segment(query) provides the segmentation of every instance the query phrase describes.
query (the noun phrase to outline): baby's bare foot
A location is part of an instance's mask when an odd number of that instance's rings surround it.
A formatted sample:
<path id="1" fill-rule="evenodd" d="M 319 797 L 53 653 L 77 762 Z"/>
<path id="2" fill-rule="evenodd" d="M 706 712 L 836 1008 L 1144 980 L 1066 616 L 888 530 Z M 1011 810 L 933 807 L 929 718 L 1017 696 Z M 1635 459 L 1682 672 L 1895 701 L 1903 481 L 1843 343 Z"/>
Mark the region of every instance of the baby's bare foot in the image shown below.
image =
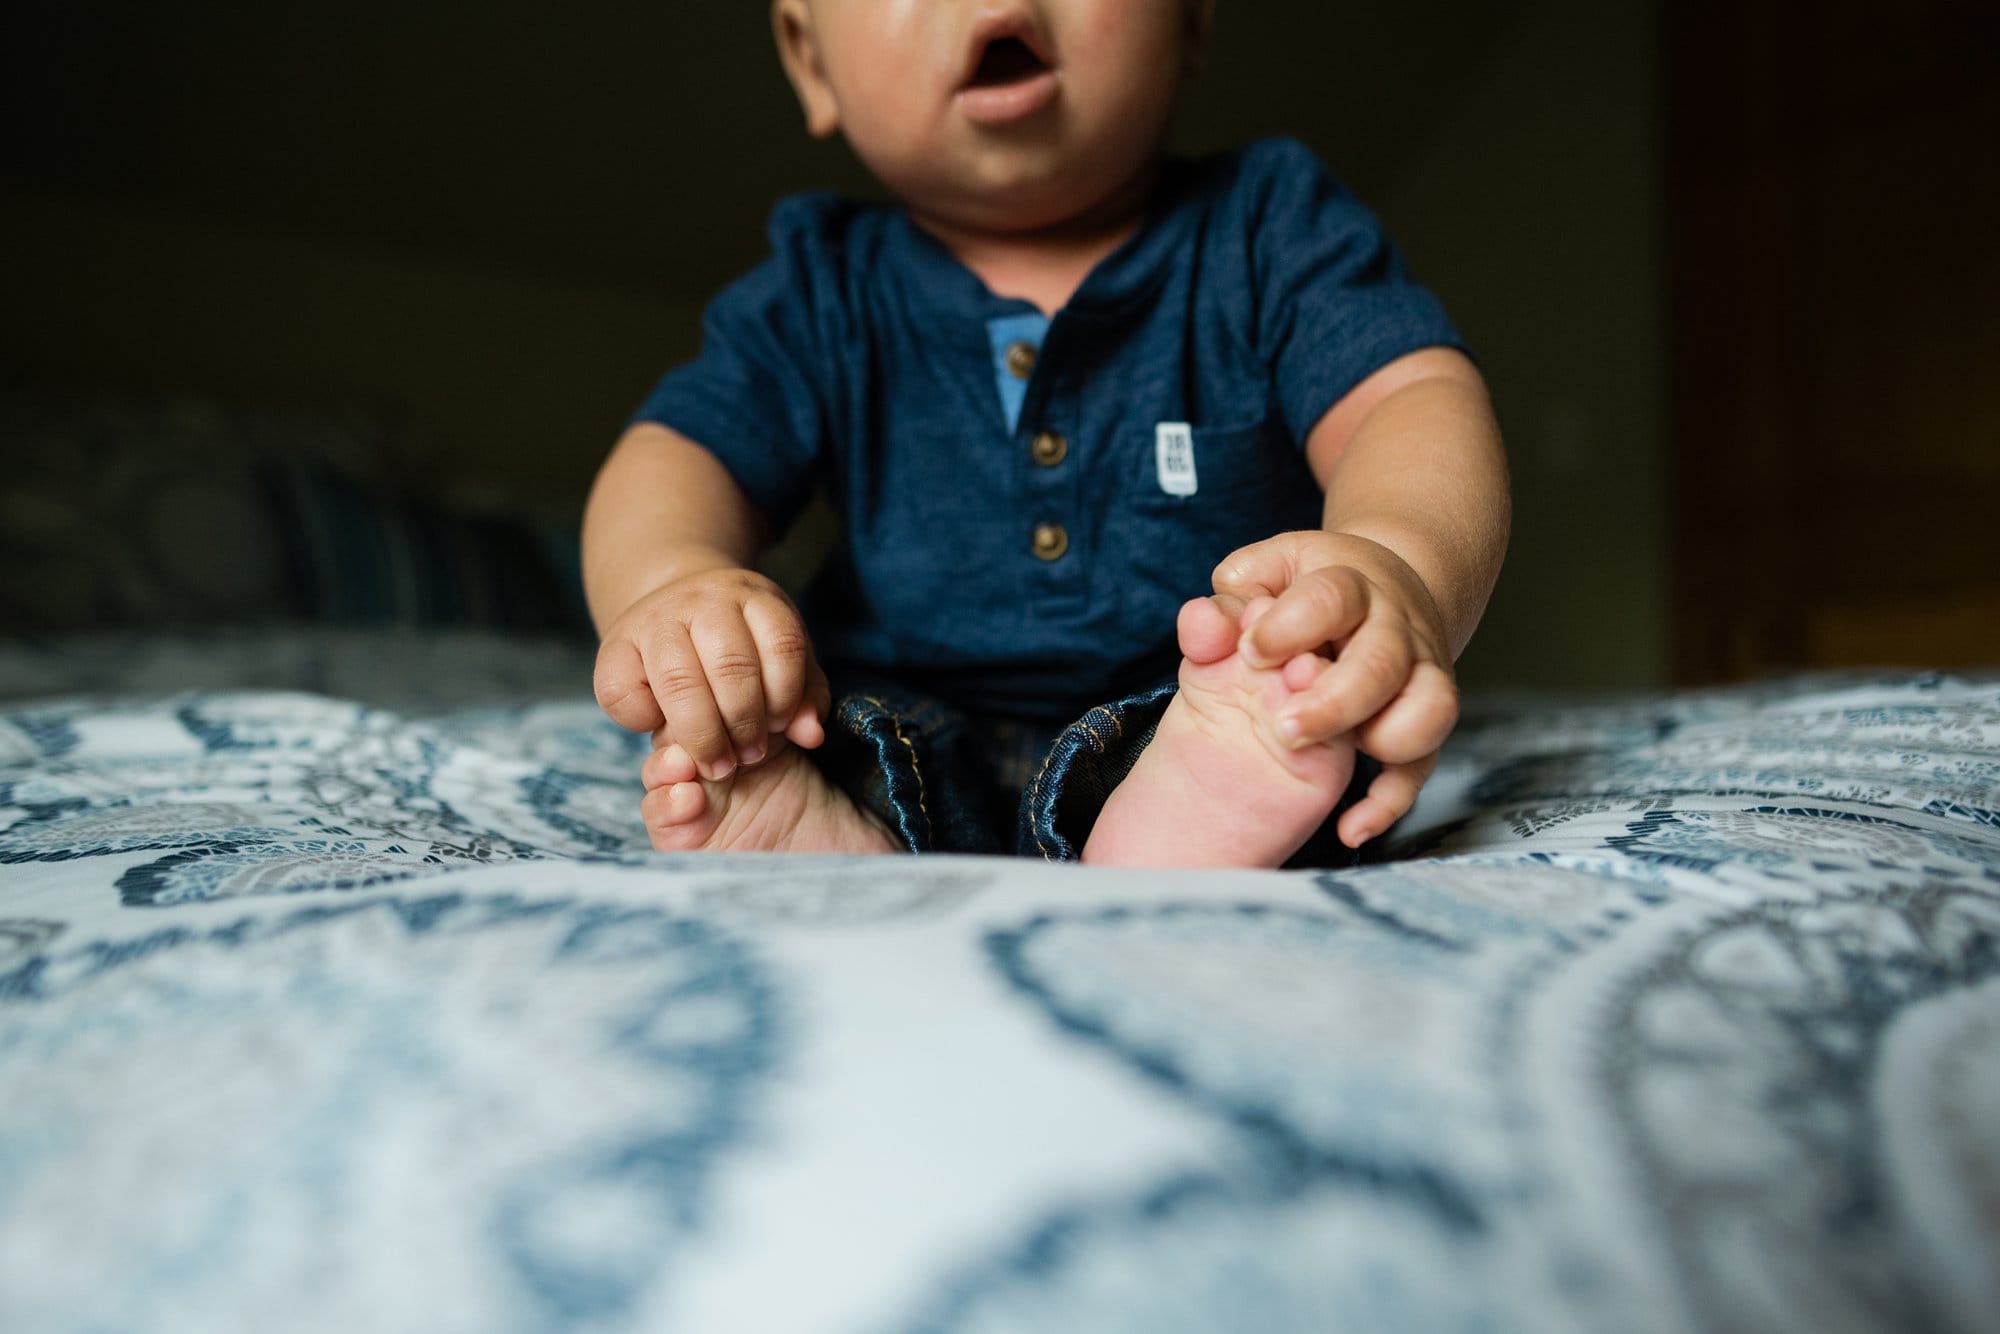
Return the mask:
<path id="1" fill-rule="evenodd" d="M 801 750 L 774 735 L 770 755 L 757 765 L 739 768 L 720 782 L 701 779 L 693 761 L 680 746 L 672 744 L 652 753 L 643 773 L 649 790 L 641 806 L 653 847 L 661 851 L 769 851 L 871 853 L 900 851 L 885 825 L 825 779 Z"/>
<path id="2" fill-rule="evenodd" d="M 1336 806 L 1352 774 L 1356 753 L 1350 744 L 1287 746 L 1275 732 L 1277 709 L 1316 674 L 1312 664 L 1295 662 L 1278 669 L 1253 669 L 1234 651 L 1239 625 L 1207 598 L 1185 605 L 1178 625 L 1183 653 L 1178 692 L 1161 719 L 1155 737 L 1104 806 L 1083 851 L 1084 862 L 1127 865 L 1277 867 L 1304 844 Z"/>

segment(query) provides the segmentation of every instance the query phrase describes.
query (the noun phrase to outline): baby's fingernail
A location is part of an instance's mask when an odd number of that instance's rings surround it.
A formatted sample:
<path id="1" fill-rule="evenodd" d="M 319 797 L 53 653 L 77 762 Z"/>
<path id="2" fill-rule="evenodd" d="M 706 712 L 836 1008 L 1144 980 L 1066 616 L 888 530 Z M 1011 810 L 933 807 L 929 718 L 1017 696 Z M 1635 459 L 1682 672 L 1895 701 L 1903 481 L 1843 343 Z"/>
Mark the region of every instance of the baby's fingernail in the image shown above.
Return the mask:
<path id="1" fill-rule="evenodd" d="M 1280 718 L 1278 728 L 1281 736 L 1289 743 L 1296 744 L 1303 739 L 1304 731 L 1304 723 L 1297 715 L 1288 715 Z"/>

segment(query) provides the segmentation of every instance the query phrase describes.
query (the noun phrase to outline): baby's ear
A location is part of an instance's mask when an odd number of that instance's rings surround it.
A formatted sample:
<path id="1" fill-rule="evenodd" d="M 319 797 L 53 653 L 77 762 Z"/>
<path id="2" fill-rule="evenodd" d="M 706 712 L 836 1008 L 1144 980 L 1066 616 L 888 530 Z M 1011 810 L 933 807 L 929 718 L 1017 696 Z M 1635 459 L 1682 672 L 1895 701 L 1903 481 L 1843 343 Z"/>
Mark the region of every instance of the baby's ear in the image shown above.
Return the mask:
<path id="1" fill-rule="evenodd" d="M 772 22 L 782 64 L 805 115 L 808 132 L 815 137 L 826 138 L 839 130 L 838 106 L 820 54 L 810 8 L 805 0 L 773 0 Z"/>
<path id="2" fill-rule="evenodd" d="M 1183 73 L 1189 75 L 1198 73 L 1205 65 L 1216 0 L 1183 0 L 1184 22 L 1184 52 Z"/>

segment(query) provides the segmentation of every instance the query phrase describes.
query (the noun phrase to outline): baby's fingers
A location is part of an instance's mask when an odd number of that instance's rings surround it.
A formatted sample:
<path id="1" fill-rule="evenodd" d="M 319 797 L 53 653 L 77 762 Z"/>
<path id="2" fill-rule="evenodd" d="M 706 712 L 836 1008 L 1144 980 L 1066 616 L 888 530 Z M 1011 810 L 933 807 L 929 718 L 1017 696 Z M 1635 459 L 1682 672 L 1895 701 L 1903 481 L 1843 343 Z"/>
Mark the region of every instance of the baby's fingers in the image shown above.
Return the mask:
<path id="1" fill-rule="evenodd" d="M 608 716 L 620 726 L 633 731 L 655 731 L 666 722 L 649 679 L 644 660 L 637 646 L 629 639 L 622 636 L 606 640 L 600 647 L 593 672 L 593 685 L 595 697 Z"/>
<path id="2" fill-rule="evenodd" d="M 1370 786 L 1366 795 L 1340 817 L 1336 828 L 1341 841 L 1349 847 L 1356 848 L 1382 833 L 1411 809 L 1422 786 L 1436 766 L 1436 755 L 1408 764 L 1386 765 Z"/>
<path id="3" fill-rule="evenodd" d="M 687 626 L 675 620 L 662 626 L 648 656 L 652 689 L 665 716 L 665 726 L 673 739 L 691 756 L 704 776 L 720 781 L 734 769 L 729 732 L 711 689 L 708 674 Z"/>
<path id="4" fill-rule="evenodd" d="M 785 726 L 782 736 L 803 749 L 814 749 L 824 744 L 827 736 L 819 715 L 809 703 L 801 706 Z"/>
<path id="5" fill-rule="evenodd" d="M 1244 617 L 1248 623 L 1241 640 L 1242 651 L 1252 666 L 1273 668 L 1298 654 L 1312 652 L 1352 634 L 1365 623 L 1371 605 L 1370 586 L 1358 570 L 1343 566 L 1328 566 L 1303 573 L 1260 615 Z"/>
<path id="6" fill-rule="evenodd" d="M 1279 734 L 1295 745 L 1329 741 L 1355 729 L 1374 716 L 1401 691 L 1411 674 L 1414 652 L 1406 626 L 1395 618 L 1377 617 L 1367 621 L 1340 648 L 1333 662 L 1281 713 L 1277 721 Z"/>
<path id="7" fill-rule="evenodd" d="M 740 607 L 731 604 L 707 610 L 689 629 L 700 656 L 702 667 L 726 731 L 727 756 L 732 759 L 756 754 L 760 759 L 767 740 L 765 701 L 765 675 L 758 643 Z M 703 756 L 690 746 L 699 761 Z"/>
<path id="8" fill-rule="evenodd" d="M 802 705 L 820 703 L 811 698 L 815 685 L 824 693 L 824 680 L 813 658 L 811 646 L 798 617 L 790 607 L 774 599 L 752 602 L 744 607 L 743 617 L 754 639 L 760 663 L 765 726 L 769 732 L 785 732 Z M 742 754 L 746 764 L 761 760 L 766 741 L 762 735 Z"/>
<path id="9" fill-rule="evenodd" d="M 1387 764 L 1409 763 L 1436 753 L 1454 728 L 1459 718 L 1459 693 L 1451 676 L 1435 663 L 1427 660 L 1416 662 L 1403 689 L 1380 711 L 1357 728 L 1356 741 L 1364 752 Z"/>
<path id="10" fill-rule="evenodd" d="M 809 660 L 805 697 L 790 719 L 783 721 L 783 734 L 788 740 L 805 749 L 815 749 L 826 740 L 824 722 L 831 717 L 832 705 L 830 688 L 827 678 L 815 660 Z M 773 715 L 772 724 L 775 729 L 780 723 L 779 716 Z"/>

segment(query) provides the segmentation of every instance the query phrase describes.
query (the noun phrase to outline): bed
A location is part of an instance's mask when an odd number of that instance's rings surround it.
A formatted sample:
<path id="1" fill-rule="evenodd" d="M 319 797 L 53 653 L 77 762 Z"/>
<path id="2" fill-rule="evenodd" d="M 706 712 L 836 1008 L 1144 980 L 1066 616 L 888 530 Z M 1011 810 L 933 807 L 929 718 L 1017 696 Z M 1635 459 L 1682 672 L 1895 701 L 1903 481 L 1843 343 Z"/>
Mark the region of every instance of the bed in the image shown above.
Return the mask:
<path id="1" fill-rule="evenodd" d="M 1420 805 L 1362 868 L 1330 874 L 1101 871 L 1009 860 L 657 856 L 636 815 L 639 746 L 595 711 L 584 648 L 515 632 L 298 628 L 13 639 L 0 662 L 0 1329 L 53 1330 L 1102 1331 L 1992 1329 L 2000 1298 L 2000 677 L 1825 676 L 1643 698 L 1477 701 Z"/>

